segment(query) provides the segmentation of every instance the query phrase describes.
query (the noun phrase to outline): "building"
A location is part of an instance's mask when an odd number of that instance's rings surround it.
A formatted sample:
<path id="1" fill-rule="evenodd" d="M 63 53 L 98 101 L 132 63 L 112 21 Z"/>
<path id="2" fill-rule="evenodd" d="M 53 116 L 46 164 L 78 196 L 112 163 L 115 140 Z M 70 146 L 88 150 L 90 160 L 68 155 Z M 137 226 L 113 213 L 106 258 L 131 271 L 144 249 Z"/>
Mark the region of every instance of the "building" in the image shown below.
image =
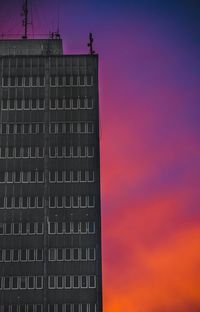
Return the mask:
<path id="1" fill-rule="evenodd" d="M 53 38 L 36 40 L 23 39 L 19 40 L 0 40 L 0 275 L 0 312 L 102 312 L 101 236 L 100 198 L 99 118 L 98 97 L 98 56 L 94 54 L 78 55 L 63 55 L 62 40 Z"/>

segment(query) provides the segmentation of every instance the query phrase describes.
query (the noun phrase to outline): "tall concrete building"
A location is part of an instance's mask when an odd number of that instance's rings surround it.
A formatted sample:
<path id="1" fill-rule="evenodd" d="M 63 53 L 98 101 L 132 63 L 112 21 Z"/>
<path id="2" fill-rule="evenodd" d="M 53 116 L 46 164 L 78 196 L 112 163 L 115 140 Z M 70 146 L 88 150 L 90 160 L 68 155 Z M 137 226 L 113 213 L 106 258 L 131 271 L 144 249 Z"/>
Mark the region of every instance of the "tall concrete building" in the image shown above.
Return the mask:
<path id="1" fill-rule="evenodd" d="M 0 312 L 102 312 L 101 236 L 100 203 L 100 177 L 99 132 L 98 82 L 98 56 L 92 53 L 87 55 L 63 55 L 62 39 L 30 40 L 25 38 L 20 40 L 0 40 Z"/>

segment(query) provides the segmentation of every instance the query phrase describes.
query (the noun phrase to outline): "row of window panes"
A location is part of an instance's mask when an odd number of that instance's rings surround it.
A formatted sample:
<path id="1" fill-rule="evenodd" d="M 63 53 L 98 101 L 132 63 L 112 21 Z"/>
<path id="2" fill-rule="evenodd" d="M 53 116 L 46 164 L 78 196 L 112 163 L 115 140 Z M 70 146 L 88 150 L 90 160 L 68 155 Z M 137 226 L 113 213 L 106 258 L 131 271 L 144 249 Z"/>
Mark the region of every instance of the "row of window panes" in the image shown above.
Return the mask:
<path id="1" fill-rule="evenodd" d="M 41 87 L 45 86 L 45 77 L 43 76 L 31 76 L 33 77 L 27 76 L 23 77 L 21 76 L 15 77 L 17 76 L 5 76 L 3 77 L 2 78 L 2 86 L 5 87 L 28 87 L 30 86 Z M 89 75 L 88 76 L 84 75 L 79 76 L 75 75 L 72 76 L 69 75 L 65 76 L 51 76 L 50 79 L 50 86 L 54 86 L 58 87 L 63 86 L 92 86 L 93 84 L 93 76 Z"/>
<path id="2" fill-rule="evenodd" d="M 48 279 L 48 288 L 51 289 L 57 289 L 76 288 L 96 288 L 96 276 L 92 275 L 86 276 L 88 275 L 82 275 L 80 276 L 77 275 L 73 276 L 49 276 Z"/>
<path id="3" fill-rule="evenodd" d="M 4 110 L 44 110 L 45 106 L 45 102 L 44 99 L 33 99 L 27 100 L 29 99 L 17 100 L 13 99 L 7 100 L 5 99 L 1 101 L 1 109 Z"/>
<path id="4" fill-rule="evenodd" d="M 50 171 L 49 174 L 49 182 L 51 183 L 55 183 L 55 182 L 59 183 L 68 182 L 76 183 L 81 182 L 79 183 L 86 182 L 94 182 L 94 171 L 86 171 L 83 170 L 79 171 Z M 13 172 L 9 172 L 5 171 L 7 172 L 0 172 L 0 183 L 33 183 L 37 182 L 38 183 L 43 183 L 44 181 L 44 172 L 42 171 Z"/>
<path id="5" fill-rule="evenodd" d="M 73 109 L 93 109 L 93 100 L 92 98 L 88 98 L 84 97 L 86 98 L 73 98 L 55 99 L 51 99 L 50 102 L 50 107 L 49 105 L 50 110 L 54 110 Z M 21 99 L 19 100 L 11 99 L 7 100 L 5 99 L 1 101 L 1 109 L 4 110 L 44 110 L 45 108 L 45 103 L 44 99 Z"/>
<path id="6" fill-rule="evenodd" d="M 49 157 L 52 158 L 90 158 L 94 157 L 94 147 L 92 146 L 59 146 L 61 147 L 55 146 L 53 146 L 49 148 Z M 43 158 L 44 156 L 44 148 L 42 147 L 4 147 L 0 148 L 0 158 Z"/>
<path id="7" fill-rule="evenodd" d="M 43 261 L 43 250 L 41 249 L 3 249 L 5 250 L 0 250 L 0 262 L 19 262 L 36 261 Z"/>
<path id="8" fill-rule="evenodd" d="M 43 276 L 11 276 L 7 277 L 0 277 L 0 289 L 4 290 L 19 289 L 42 289 L 43 287 Z"/>
<path id="9" fill-rule="evenodd" d="M 43 223 L 37 222 L 25 223 L 27 222 L 23 222 L 21 223 L 0 223 L 0 235 L 20 235 L 18 234 L 26 235 L 43 234 Z"/>
<path id="10" fill-rule="evenodd" d="M 90 304 L 85 303 L 81 304 L 49 304 L 48 307 L 48 312 L 96 312 L 96 305 L 94 304 Z M 41 304 L 12 304 L 8 305 L 1 305 L 0 308 L 0 312 L 44 312 L 43 309 L 43 305 Z"/>
<path id="11" fill-rule="evenodd" d="M 49 128 L 48 130 L 50 134 L 60 134 L 81 133 L 93 133 L 94 131 L 94 124 L 91 122 L 71 122 L 66 123 L 51 123 L 49 124 Z M 2 123 L 0 126 L 0 134 L 34 134 L 45 133 L 45 124 L 43 123 L 28 123 L 22 124 L 6 123 Z"/>
<path id="12" fill-rule="evenodd" d="M 96 253 L 95 248 L 52 248 L 50 249 L 49 250 L 49 261 L 94 261 L 96 258 Z"/>
<path id="13" fill-rule="evenodd" d="M 53 196 L 49 197 L 49 203 L 48 201 L 49 208 L 94 208 L 95 206 L 95 196 L 91 195 L 75 195 L 71 196 Z M 0 209 L 24 209 L 31 208 L 29 209 L 39 208 L 43 208 L 44 206 L 44 198 L 42 197 L 16 197 L 12 196 L 14 197 L 0 197 Z"/>
<path id="14" fill-rule="evenodd" d="M 58 182 L 56 183 L 63 182 L 94 182 L 95 180 L 94 175 L 94 171 L 86 171 L 83 170 L 79 171 L 50 171 L 49 174 L 49 182 L 53 182 L 51 183 Z"/>
<path id="15" fill-rule="evenodd" d="M 96 312 L 96 304 L 89 304 L 83 303 L 85 304 L 52 304 L 48 306 L 48 312 Z M 25 312 L 30 312 L 28 311 L 27 311 Z"/>
<path id="16" fill-rule="evenodd" d="M 73 222 L 49 222 L 48 225 L 48 233 L 51 234 L 94 234 L 95 232 L 95 222 L 81 222 L 75 221 Z"/>
<path id="17" fill-rule="evenodd" d="M 51 99 L 50 102 L 50 110 L 55 110 L 76 109 L 93 109 L 94 105 L 93 104 L 93 99 L 91 98 L 83 98 L 77 97 L 79 98 L 74 98 L 56 99 Z"/>
<path id="18" fill-rule="evenodd" d="M 49 234 L 91 234 L 95 233 L 95 222 L 81 222 L 75 221 L 73 222 L 49 222 L 48 225 L 48 230 Z M 29 223 L 24 222 L 20 223 L 0 223 L 0 235 L 26 235 L 43 234 L 43 223 L 33 222 Z"/>
<path id="19" fill-rule="evenodd" d="M 95 248 L 51 248 L 50 250 L 49 248 L 49 253 L 48 257 L 49 261 L 94 261 L 96 257 L 95 252 Z M 0 251 L 0 262 L 22 262 L 43 261 L 43 250 L 41 249 L 3 249 L 1 250 Z"/>
<path id="20" fill-rule="evenodd" d="M 5 87 L 17 87 L 28 86 L 26 87 L 32 86 L 36 86 L 40 87 L 45 85 L 45 77 L 43 76 L 32 76 L 34 77 L 27 76 L 25 77 L 21 76 L 15 77 L 17 76 L 6 76 L 2 77 L 2 86 Z"/>

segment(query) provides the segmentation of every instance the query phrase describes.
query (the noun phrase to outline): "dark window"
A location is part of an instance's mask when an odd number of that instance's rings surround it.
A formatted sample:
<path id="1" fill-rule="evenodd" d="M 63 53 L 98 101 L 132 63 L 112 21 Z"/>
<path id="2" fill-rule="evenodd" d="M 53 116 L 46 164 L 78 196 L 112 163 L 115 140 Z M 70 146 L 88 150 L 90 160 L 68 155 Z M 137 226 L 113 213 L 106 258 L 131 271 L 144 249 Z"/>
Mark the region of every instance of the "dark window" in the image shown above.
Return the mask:
<path id="1" fill-rule="evenodd" d="M 6 235 L 7 234 L 11 234 L 12 232 L 12 228 L 11 223 L 6 223 L 5 230 Z"/>
<path id="2" fill-rule="evenodd" d="M 70 288 L 71 284 L 70 286 L 70 276 L 66 276 L 65 278 L 65 282 L 66 288 Z"/>
<path id="3" fill-rule="evenodd" d="M 57 253 L 58 260 L 63 260 L 63 251 L 60 247 L 58 250 L 58 255 Z"/>
<path id="4" fill-rule="evenodd" d="M 32 99 L 32 106 L 31 104 L 32 107 L 30 108 L 35 109 L 37 108 L 37 104 L 36 99 Z"/>
<path id="5" fill-rule="evenodd" d="M 38 155 L 41 159 L 44 155 L 43 154 L 43 149 L 44 148 L 40 147 L 38 149 Z"/>
<path id="6" fill-rule="evenodd" d="M 38 182 L 43 182 L 43 171 L 38 171 Z"/>
<path id="7" fill-rule="evenodd" d="M 42 277 L 38 276 L 36 278 L 36 288 L 40 288 L 38 289 L 42 288 Z"/>
<path id="8" fill-rule="evenodd" d="M 30 223 L 29 226 L 29 232 L 30 234 L 34 234 L 35 232 L 35 224 L 34 223 Z"/>
<path id="9" fill-rule="evenodd" d="M 82 312 L 87 312 L 87 304 L 82 304 Z"/>
<path id="10" fill-rule="evenodd" d="M 29 172 L 31 173 L 31 182 L 35 182 L 36 180 L 36 172 L 34 171 Z"/>
<path id="11" fill-rule="evenodd" d="M 79 222 L 75 221 L 74 220 L 73 227 L 73 231 L 74 233 L 78 233 L 79 231 Z"/>
<path id="12" fill-rule="evenodd" d="M 62 222 L 58 222 L 58 232 L 60 235 L 63 231 Z"/>
<path id="13" fill-rule="evenodd" d="M 82 276 L 82 287 L 84 288 L 88 287 L 87 286 L 86 276 Z"/>
<path id="14" fill-rule="evenodd" d="M 78 304 L 74 304 L 74 312 L 79 312 L 79 305 Z"/>
<path id="15" fill-rule="evenodd" d="M 37 133 L 37 125 L 33 123 L 31 126 L 31 133 L 33 134 Z"/>
<path id="16" fill-rule="evenodd" d="M 21 230 L 22 228 L 22 234 L 26 234 L 27 232 L 27 224 L 23 222 L 22 225 Z"/>
<path id="17" fill-rule="evenodd" d="M 2 134 L 6 134 L 7 125 L 6 124 L 2 124 Z"/>
<path id="18" fill-rule="evenodd" d="M 7 208 L 11 208 L 12 206 L 12 198 L 11 197 L 7 197 Z"/>
<path id="19" fill-rule="evenodd" d="M 11 254 L 10 250 L 6 250 L 5 257 L 6 262 L 7 261 L 11 261 Z"/>
<path id="20" fill-rule="evenodd" d="M 34 249 L 30 249 L 29 252 L 29 261 L 34 261 Z"/>
<path id="21" fill-rule="evenodd" d="M 95 227 L 94 222 L 88 222 L 89 224 L 89 230 L 88 228 L 89 232 L 89 233 L 93 233 L 95 231 Z"/>
<path id="22" fill-rule="evenodd" d="M 67 222 L 65 224 L 65 231 L 66 233 L 70 233 L 70 224 L 71 223 Z"/>
<path id="23" fill-rule="evenodd" d="M 9 277 L 5 277 L 4 283 L 4 287 L 5 289 L 9 289 L 9 288 L 10 284 L 9 286 L 10 282 L 9 284 L 10 278 Z M 6 306 L 6 310 L 9 311 L 8 307 L 9 308 L 10 307 L 6 305 L 5 307 L 4 305 L 4 310 L 5 312 L 5 308 Z"/>
<path id="24" fill-rule="evenodd" d="M 82 248 L 81 253 L 81 258 L 82 260 L 86 260 L 87 259 L 86 248 Z"/>
<path id="25" fill-rule="evenodd" d="M 4 208 L 4 197 L 0 197 L 0 208 Z"/>
<path id="26" fill-rule="evenodd" d="M 40 109 L 44 109 L 44 100 L 40 99 L 38 103 L 38 108 Z"/>
<path id="27" fill-rule="evenodd" d="M 50 233 L 53 234 L 55 233 L 55 223 L 51 222 L 50 223 Z"/>
<path id="28" fill-rule="evenodd" d="M 15 249 L 13 251 L 13 261 L 18 261 L 19 260 L 19 256 L 18 251 L 19 250 Z"/>
<path id="29" fill-rule="evenodd" d="M 17 134 L 21 134 L 22 132 L 22 125 L 21 124 L 17 124 L 16 127 L 16 132 Z M 19 156 L 15 155 L 17 156 L 15 157 L 20 157 L 20 154 Z M 17 149 L 17 148 L 16 147 L 16 149 Z M 16 153 L 17 155 L 17 152 Z"/>
<path id="30" fill-rule="evenodd" d="M 88 125 L 88 132 L 91 133 L 93 132 L 93 123 L 89 122 Z"/>
<path id="31" fill-rule="evenodd" d="M 13 110 L 15 109 L 15 104 L 14 99 L 11 99 L 10 102 L 10 109 Z"/>
<path id="32" fill-rule="evenodd" d="M 58 307 L 57 312 L 62 312 L 62 304 L 58 304 Z"/>
<path id="33" fill-rule="evenodd" d="M 5 180 L 5 172 L 0 172 L 0 182 L 4 182 Z"/>
<path id="34" fill-rule="evenodd" d="M 74 260 L 78 260 L 79 259 L 78 248 L 74 248 L 73 252 L 74 250 L 73 254 L 73 258 Z"/>
<path id="35" fill-rule="evenodd" d="M 17 277 L 13 277 L 13 282 L 12 280 L 13 284 L 12 287 L 14 288 L 12 289 L 17 289 L 18 287 Z"/>
<path id="36" fill-rule="evenodd" d="M 66 260 L 70 260 L 71 259 L 70 254 L 70 248 L 66 248 Z"/>
<path id="37" fill-rule="evenodd" d="M 38 132 L 40 133 L 44 133 L 44 124 L 40 123 L 39 125 L 38 123 Z"/>
<path id="38" fill-rule="evenodd" d="M 43 224 L 42 223 L 38 223 L 38 227 L 37 232 L 38 234 L 42 234 L 43 232 Z"/>
<path id="39" fill-rule="evenodd" d="M 16 105 L 17 103 L 17 109 L 20 110 L 22 109 L 22 100 L 17 100 Z"/>
<path id="40" fill-rule="evenodd" d="M 42 306 L 40 305 L 36 305 L 36 309 L 35 312 L 42 312 Z"/>
<path id="41" fill-rule="evenodd" d="M 55 99 L 51 99 L 51 104 L 50 105 L 51 109 L 55 109 L 56 108 L 56 104 Z"/>
<path id="42" fill-rule="evenodd" d="M 43 198 L 42 197 L 38 197 L 38 207 L 41 208 L 43 207 Z"/>
<path id="43" fill-rule="evenodd" d="M 15 304 L 13 305 L 12 306 L 12 312 L 17 312 L 17 305 Z"/>
<path id="44" fill-rule="evenodd" d="M 86 222 L 81 222 L 81 231 L 82 233 L 86 233 Z"/>
<path id="45" fill-rule="evenodd" d="M 30 197 L 30 207 L 33 208 L 35 207 L 35 197 Z"/>
<path id="46" fill-rule="evenodd" d="M 27 134 L 29 133 L 29 129 L 30 125 L 28 124 L 24 124 L 24 133 Z"/>
<path id="47" fill-rule="evenodd" d="M 58 287 L 58 288 L 62 288 L 62 276 L 58 276 L 58 285 L 57 283 Z"/>
<path id="48" fill-rule="evenodd" d="M 57 199 L 58 207 L 62 207 L 63 206 L 62 203 L 62 197 L 58 197 Z"/>
<path id="49" fill-rule="evenodd" d="M 33 305 L 32 304 L 28 304 L 27 308 L 27 312 L 33 312 Z"/>
<path id="50" fill-rule="evenodd" d="M 55 197 L 51 196 L 53 197 L 50 197 L 50 207 L 55 207 Z"/>
<path id="51" fill-rule="evenodd" d="M 3 225 L 4 224 L 0 223 L 0 234 L 3 234 L 4 230 L 3 229 Z"/>
<path id="52" fill-rule="evenodd" d="M 94 260 L 95 258 L 95 249 L 93 248 L 89 248 L 89 258 L 90 260 Z"/>
<path id="53" fill-rule="evenodd" d="M 74 276 L 74 286 L 73 284 L 74 288 L 78 288 L 79 287 L 78 282 L 78 276 Z"/>
<path id="54" fill-rule="evenodd" d="M 21 276 L 21 283 L 20 287 L 21 289 L 25 289 L 26 288 L 25 277 L 26 276 Z"/>
<path id="55" fill-rule="evenodd" d="M 62 109 L 63 107 L 63 103 L 62 99 L 58 99 L 57 106 L 58 109 Z"/>
<path id="56" fill-rule="evenodd" d="M 57 150 L 58 157 L 62 157 L 62 147 L 58 147 Z"/>
<path id="57" fill-rule="evenodd" d="M 43 260 L 43 250 L 41 249 L 37 249 L 37 260 L 39 261 Z"/>
<path id="58" fill-rule="evenodd" d="M 24 108 L 25 110 L 29 110 L 30 108 L 30 104 L 28 99 L 25 99 L 24 102 Z"/>
<path id="59" fill-rule="evenodd" d="M 85 133 L 85 124 L 86 123 L 82 122 L 80 124 L 80 131 L 81 133 Z"/>
<path id="60" fill-rule="evenodd" d="M 95 287 L 95 277 L 94 276 L 90 276 L 89 279 L 89 286 L 93 288 Z"/>
<path id="61" fill-rule="evenodd" d="M 13 233 L 15 234 L 19 234 L 19 223 L 14 223 L 13 228 Z"/>
<path id="62" fill-rule="evenodd" d="M 58 171 L 57 174 L 57 180 L 58 182 L 62 182 L 63 180 L 62 171 Z"/>

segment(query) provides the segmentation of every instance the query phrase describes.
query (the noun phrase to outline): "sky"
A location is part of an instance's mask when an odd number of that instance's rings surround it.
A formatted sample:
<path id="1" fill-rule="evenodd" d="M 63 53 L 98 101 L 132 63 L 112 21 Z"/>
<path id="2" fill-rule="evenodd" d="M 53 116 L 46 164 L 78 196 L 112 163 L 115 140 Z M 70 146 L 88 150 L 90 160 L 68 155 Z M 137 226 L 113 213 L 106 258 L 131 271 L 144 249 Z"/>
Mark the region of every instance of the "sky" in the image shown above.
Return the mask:
<path id="1" fill-rule="evenodd" d="M 130 1 L 108 0 L 53 0 L 33 0 L 32 7 L 33 24 L 30 28 L 30 34 L 45 33 L 56 30 L 59 25 L 64 44 L 65 53 L 87 53 L 88 32 L 92 32 L 95 39 L 94 48 L 99 55 L 100 120 L 101 136 L 101 169 L 102 215 L 103 281 L 104 312 L 200 312 L 200 143 L 200 1 L 186 0 L 134 0 Z M 0 21 L 0 33 L 21 33 L 20 7 L 21 1 L 8 0 L 7 2 L 1 0 Z"/>

